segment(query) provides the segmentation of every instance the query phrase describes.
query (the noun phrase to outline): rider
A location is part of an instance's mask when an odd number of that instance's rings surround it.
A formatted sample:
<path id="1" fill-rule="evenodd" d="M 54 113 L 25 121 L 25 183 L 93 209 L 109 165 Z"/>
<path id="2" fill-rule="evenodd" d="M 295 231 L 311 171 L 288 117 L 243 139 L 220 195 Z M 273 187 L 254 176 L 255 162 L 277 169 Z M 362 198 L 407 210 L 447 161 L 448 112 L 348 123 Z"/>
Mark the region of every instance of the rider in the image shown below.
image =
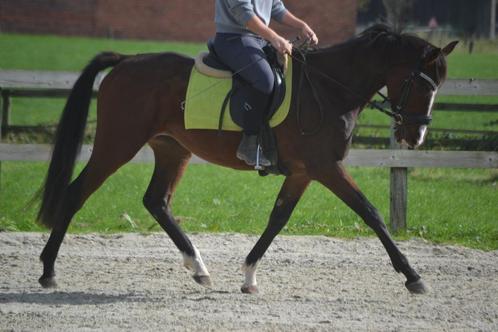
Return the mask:
<path id="1" fill-rule="evenodd" d="M 237 151 L 237 157 L 250 165 L 255 165 L 258 146 L 258 134 L 263 121 L 264 114 L 268 106 L 274 85 L 274 77 L 269 64 L 262 49 L 268 41 L 280 54 L 291 54 L 292 46 L 290 42 L 278 34 L 268 26 L 272 18 L 285 25 L 299 30 L 300 37 L 310 40 L 313 44 L 318 44 L 318 38 L 312 29 L 303 21 L 296 17 L 285 8 L 281 0 L 215 0 L 215 12 L 216 34 L 214 41 L 214 49 L 221 60 L 233 71 L 238 73 L 252 87 L 248 93 L 248 97 L 244 104 L 243 127 L 243 137 Z M 261 153 L 259 159 L 260 166 L 270 166 L 270 161 Z"/>

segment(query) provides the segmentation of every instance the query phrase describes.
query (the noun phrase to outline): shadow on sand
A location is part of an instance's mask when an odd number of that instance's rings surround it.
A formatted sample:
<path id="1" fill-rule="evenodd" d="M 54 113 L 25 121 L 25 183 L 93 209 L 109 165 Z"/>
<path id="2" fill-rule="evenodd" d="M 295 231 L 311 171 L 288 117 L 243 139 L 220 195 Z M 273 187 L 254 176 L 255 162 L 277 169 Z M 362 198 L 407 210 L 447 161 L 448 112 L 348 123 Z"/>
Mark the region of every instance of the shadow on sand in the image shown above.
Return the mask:
<path id="1" fill-rule="evenodd" d="M 45 304 L 54 305 L 76 305 L 99 304 L 105 304 L 123 302 L 135 303 L 142 302 L 159 302 L 160 299 L 151 297 L 144 294 L 131 293 L 123 294 L 105 294 L 101 293 L 97 294 L 84 292 L 60 292 L 45 293 L 0 293 L 0 304 L 15 303 Z"/>

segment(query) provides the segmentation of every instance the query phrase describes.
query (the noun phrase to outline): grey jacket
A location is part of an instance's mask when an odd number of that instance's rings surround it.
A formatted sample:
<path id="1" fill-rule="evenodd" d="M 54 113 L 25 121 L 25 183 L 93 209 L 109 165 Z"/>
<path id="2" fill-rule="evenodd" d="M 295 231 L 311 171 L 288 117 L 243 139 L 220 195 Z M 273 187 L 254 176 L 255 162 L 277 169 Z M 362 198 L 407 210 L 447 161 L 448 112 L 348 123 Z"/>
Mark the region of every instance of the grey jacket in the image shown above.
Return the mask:
<path id="1" fill-rule="evenodd" d="M 216 0 L 215 5 L 215 14 L 216 32 L 225 33 L 233 33 L 248 34 L 253 33 L 245 27 L 249 19 L 256 15 L 268 26 L 272 18 L 280 22 L 287 10 L 281 0 Z"/>

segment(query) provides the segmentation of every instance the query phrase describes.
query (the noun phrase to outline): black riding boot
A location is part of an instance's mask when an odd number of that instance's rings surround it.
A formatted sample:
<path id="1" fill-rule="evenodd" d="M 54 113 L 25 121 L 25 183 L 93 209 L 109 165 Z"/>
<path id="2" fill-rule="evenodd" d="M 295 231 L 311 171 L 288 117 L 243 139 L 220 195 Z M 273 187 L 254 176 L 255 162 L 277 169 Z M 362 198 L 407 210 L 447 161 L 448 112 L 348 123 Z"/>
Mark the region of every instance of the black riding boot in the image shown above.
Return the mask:
<path id="1" fill-rule="evenodd" d="M 240 159 L 244 161 L 249 165 L 253 165 L 265 167 L 271 166 L 271 162 L 265 157 L 262 149 L 258 142 L 258 135 L 263 122 L 264 116 L 270 100 L 270 96 L 252 88 L 248 88 L 245 92 L 245 101 L 242 106 L 244 110 L 243 117 L 243 135 L 241 143 L 239 145 L 236 156 Z"/>
<path id="2" fill-rule="evenodd" d="M 254 166 L 258 166 L 267 167 L 271 166 L 271 162 L 265 157 L 261 148 L 258 143 L 258 135 L 250 135 L 243 133 L 242 139 L 240 143 L 236 154 L 237 158 L 244 161 L 249 165 Z M 259 150 L 259 156 L 258 153 L 258 148 Z"/>

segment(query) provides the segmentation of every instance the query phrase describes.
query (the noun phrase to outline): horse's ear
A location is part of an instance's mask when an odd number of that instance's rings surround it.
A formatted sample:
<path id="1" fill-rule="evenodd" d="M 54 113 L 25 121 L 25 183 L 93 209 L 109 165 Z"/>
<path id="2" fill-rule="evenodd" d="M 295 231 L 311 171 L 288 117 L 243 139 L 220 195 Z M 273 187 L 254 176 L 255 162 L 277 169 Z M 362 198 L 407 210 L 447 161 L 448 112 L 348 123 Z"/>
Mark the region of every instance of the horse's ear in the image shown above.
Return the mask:
<path id="1" fill-rule="evenodd" d="M 439 48 L 431 48 L 431 49 L 427 51 L 423 58 L 423 62 L 427 65 L 431 64 L 432 63 L 437 60 L 442 53 L 442 50 Z"/>
<path id="2" fill-rule="evenodd" d="M 442 53 L 446 56 L 448 56 L 454 49 L 459 42 L 460 41 L 454 41 L 450 43 L 442 49 Z"/>

